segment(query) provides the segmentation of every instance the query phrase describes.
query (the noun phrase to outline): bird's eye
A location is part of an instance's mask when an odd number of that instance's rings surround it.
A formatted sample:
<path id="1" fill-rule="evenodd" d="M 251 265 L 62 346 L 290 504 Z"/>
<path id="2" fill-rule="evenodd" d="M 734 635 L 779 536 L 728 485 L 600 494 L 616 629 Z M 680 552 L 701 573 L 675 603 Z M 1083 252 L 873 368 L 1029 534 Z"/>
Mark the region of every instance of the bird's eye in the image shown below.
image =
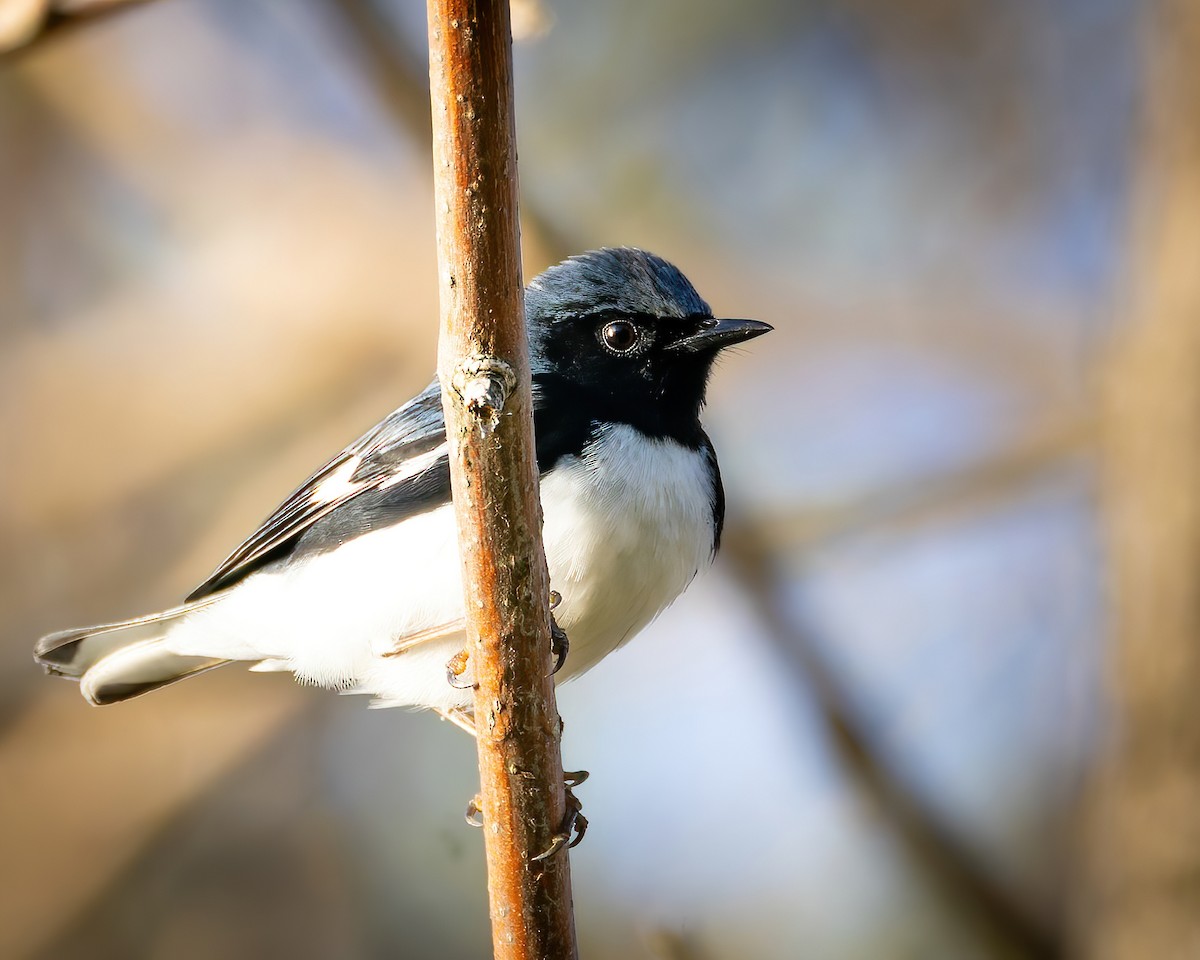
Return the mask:
<path id="1" fill-rule="evenodd" d="M 601 338 L 605 346 L 617 353 L 627 353 L 637 345 L 639 338 L 638 328 L 631 322 L 623 320 L 617 320 L 606 324 L 601 331 Z"/>

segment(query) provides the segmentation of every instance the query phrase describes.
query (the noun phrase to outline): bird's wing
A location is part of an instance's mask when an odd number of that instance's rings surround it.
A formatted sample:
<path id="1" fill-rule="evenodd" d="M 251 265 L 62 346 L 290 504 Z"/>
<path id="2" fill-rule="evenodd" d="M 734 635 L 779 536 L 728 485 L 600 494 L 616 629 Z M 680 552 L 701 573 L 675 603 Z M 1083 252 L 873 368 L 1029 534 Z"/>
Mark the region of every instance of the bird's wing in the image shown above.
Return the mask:
<path id="1" fill-rule="evenodd" d="M 399 408 L 309 477 L 188 597 L 188 602 L 203 598 L 240 580 L 290 545 L 313 525 L 339 507 L 370 491 L 393 491 L 406 496 L 412 506 L 431 508 L 447 500 L 441 485 L 420 482 L 432 471 L 446 468 L 446 440 L 439 385 L 436 380 L 420 394 Z"/>

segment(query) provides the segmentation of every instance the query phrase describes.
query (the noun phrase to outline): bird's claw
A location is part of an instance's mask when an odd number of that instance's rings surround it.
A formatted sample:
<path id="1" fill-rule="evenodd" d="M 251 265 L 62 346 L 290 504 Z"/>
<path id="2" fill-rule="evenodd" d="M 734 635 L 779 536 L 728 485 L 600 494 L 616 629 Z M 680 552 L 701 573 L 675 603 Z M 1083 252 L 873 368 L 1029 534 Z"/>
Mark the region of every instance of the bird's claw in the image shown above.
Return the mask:
<path id="1" fill-rule="evenodd" d="M 481 798 L 478 794 L 468 801 L 465 813 L 465 819 L 468 825 L 475 827 L 482 827 L 483 823 L 481 805 Z"/>
<path id="2" fill-rule="evenodd" d="M 547 849 L 541 853 L 530 858 L 532 862 L 546 861 L 564 849 L 571 849 L 578 845 L 585 836 L 588 826 L 588 820 L 582 813 L 582 803 L 574 794 L 572 788 L 584 782 L 589 775 L 587 771 L 564 772 L 566 813 L 560 831 L 553 835 Z"/>
<path id="3" fill-rule="evenodd" d="M 555 658 L 555 663 L 550 675 L 553 676 L 559 672 L 565 664 L 569 649 L 569 641 L 567 635 L 558 625 L 555 619 L 551 614 L 551 652 Z"/>
<path id="4" fill-rule="evenodd" d="M 456 654 L 446 663 L 447 681 L 450 686 L 456 689 L 474 689 L 477 685 L 472 681 L 461 679 L 466 671 L 469 658 L 468 652 L 465 648 Z"/>
<path id="5" fill-rule="evenodd" d="M 549 605 L 551 613 L 551 652 L 555 659 L 555 664 L 549 676 L 557 674 L 565 664 L 569 648 L 569 640 L 566 634 L 557 623 L 553 611 L 562 603 L 562 594 L 555 590 L 551 590 L 549 594 Z"/>

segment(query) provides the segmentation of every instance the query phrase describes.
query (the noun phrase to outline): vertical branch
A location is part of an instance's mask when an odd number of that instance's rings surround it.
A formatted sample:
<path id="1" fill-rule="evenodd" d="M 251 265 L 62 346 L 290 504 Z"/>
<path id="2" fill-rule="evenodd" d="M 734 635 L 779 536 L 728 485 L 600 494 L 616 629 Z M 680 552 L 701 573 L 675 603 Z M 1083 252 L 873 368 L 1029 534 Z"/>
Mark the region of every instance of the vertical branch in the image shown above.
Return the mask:
<path id="1" fill-rule="evenodd" d="M 439 365 L 450 450 L 451 476 L 462 558 L 470 665 L 476 683 L 475 712 L 495 957 L 510 960 L 575 957 L 568 859 L 564 851 L 535 862 L 563 825 L 566 808 L 560 752 L 560 726 L 551 676 L 548 574 L 540 539 L 541 517 L 533 433 L 531 386 L 520 271 L 510 22 L 508 0 L 428 0 L 435 187 L 442 322 Z"/>
<path id="2" fill-rule="evenodd" d="M 1113 752 L 1094 785 L 1083 888 L 1087 899 L 1078 932 L 1086 956 L 1101 958 L 1200 957 L 1200 629 L 1200 260 L 1200 73 L 1200 7 L 1192 0 L 1164 0 L 1146 7 L 1149 30 L 1145 59 L 1147 116 L 1140 148 L 1132 286 L 1132 324 L 1115 346 L 1105 388 L 1104 462 L 1115 603 L 1113 681 L 1120 714 Z"/>

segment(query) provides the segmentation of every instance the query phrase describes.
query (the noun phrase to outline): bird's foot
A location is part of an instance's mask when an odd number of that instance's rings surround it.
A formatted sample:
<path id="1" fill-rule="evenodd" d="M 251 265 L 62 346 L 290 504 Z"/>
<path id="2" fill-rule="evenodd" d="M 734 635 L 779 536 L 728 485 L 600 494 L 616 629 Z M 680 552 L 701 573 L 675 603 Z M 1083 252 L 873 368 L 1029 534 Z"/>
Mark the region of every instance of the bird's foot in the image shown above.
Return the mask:
<path id="1" fill-rule="evenodd" d="M 583 783 L 589 776 L 587 771 L 564 772 L 564 783 L 566 811 L 560 831 L 553 835 L 547 849 L 541 853 L 530 858 L 532 862 L 545 861 L 561 851 L 575 847 L 584 839 L 588 826 L 588 820 L 582 813 L 582 803 L 575 795 L 572 788 Z"/>
<path id="2" fill-rule="evenodd" d="M 446 664 L 447 674 L 447 681 L 452 688 L 459 689 L 475 689 L 476 685 L 473 681 L 462 679 L 467 669 L 469 658 L 468 650 L 464 649 L 453 656 Z"/>
<path id="3" fill-rule="evenodd" d="M 561 851 L 577 846 L 585 836 L 588 826 L 588 819 L 582 815 L 582 803 L 574 794 L 573 787 L 583 783 L 588 777 L 588 771 L 564 772 L 564 782 L 566 813 L 560 830 L 552 836 L 549 846 L 545 851 L 530 858 L 531 862 L 545 861 Z M 474 827 L 482 827 L 484 823 L 481 795 L 477 794 L 466 804 L 465 819 L 468 824 Z"/>
<path id="4" fill-rule="evenodd" d="M 551 615 L 551 652 L 555 659 L 555 664 L 550 674 L 552 676 L 558 673 L 565 664 L 569 649 L 569 640 L 566 634 L 557 623 L 553 611 L 562 603 L 562 595 L 557 591 L 551 590 L 549 594 Z"/>

